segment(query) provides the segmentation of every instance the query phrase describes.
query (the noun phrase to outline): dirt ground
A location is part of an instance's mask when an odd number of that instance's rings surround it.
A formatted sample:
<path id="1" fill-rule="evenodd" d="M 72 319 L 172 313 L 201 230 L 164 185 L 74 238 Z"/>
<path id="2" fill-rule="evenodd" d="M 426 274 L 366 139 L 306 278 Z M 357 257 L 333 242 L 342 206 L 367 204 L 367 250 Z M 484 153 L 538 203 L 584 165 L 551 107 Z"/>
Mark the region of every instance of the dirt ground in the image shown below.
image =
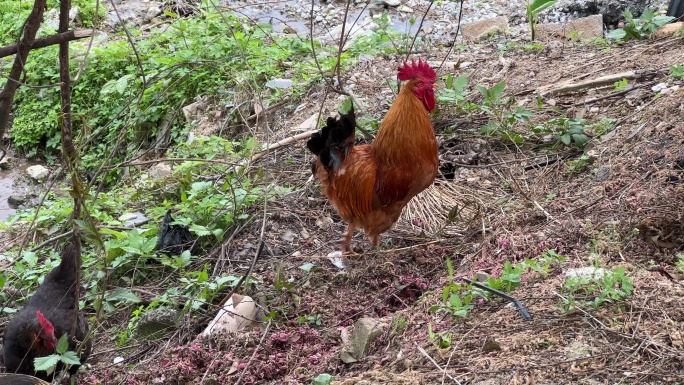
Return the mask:
<path id="1" fill-rule="evenodd" d="M 447 62 L 469 62 L 460 69 L 442 67 L 440 73 L 468 74 L 470 85 L 491 86 L 503 80 L 518 105 L 537 111 L 536 119 L 563 114 L 593 122 L 605 117 L 615 119 L 615 129 L 592 142 L 583 153 L 531 143 L 515 146 L 479 134 L 482 117 L 443 110 L 433 120 L 441 145 L 442 175 L 431 189 L 414 199 L 395 228 L 383 236 L 381 250 L 371 252 L 368 239 L 358 232 L 352 241 L 359 255 L 347 259 L 344 273 L 327 259 L 345 228 L 310 176 L 311 156 L 302 142 L 271 152 L 255 162 L 275 184 L 293 187 L 289 195 L 266 204 L 266 251 L 252 273 L 261 283 L 245 290 L 276 315 L 279 322 L 261 321 L 245 333 L 198 342 L 193 340 L 213 316 L 213 311 L 184 320 L 180 329 L 157 342 L 141 342 L 119 348 L 114 347 L 111 330 L 126 327 L 128 316 L 114 317 L 101 326 L 88 368 L 80 377 L 81 384 L 308 384 L 320 373 L 332 373 L 336 384 L 649 384 L 684 383 L 684 278 L 674 265 L 684 241 L 684 151 L 684 87 L 656 98 L 651 86 L 668 80 L 670 65 L 684 64 L 684 43 L 671 39 L 632 43 L 613 49 L 568 43 L 549 44 L 542 52 L 506 51 L 502 61 L 496 48 L 481 47 L 478 54 L 451 54 Z M 458 277 L 483 272 L 498 277 L 505 262 L 533 259 L 550 248 L 567 258 L 548 275 L 523 275 L 522 286 L 510 293 L 525 305 L 534 318 L 525 322 L 513 306 L 497 298 L 476 305 L 464 319 L 428 312 L 428 308 L 441 302 L 442 290 L 449 282 L 445 260 L 452 260 Z M 568 269 L 598 264 L 607 268 L 623 266 L 633 278 L 635 291 L 628 300 L 591 309 L 562 310 L 560 292 Z M 387 57 L 362 61 L 347 74 L 361 73 L 353 92 L 368 106 L 361 113 L 381 119 L 393 94 L 384 79 L 391 79 L 399 58 Z M 346 365 L 340 358 L 343 331 L 361 317 L 373 317 L 392 325 L 371 345 L 368 357 Z M 635 72 L 634 91 L 609 97 L 615 86 L 593 87 L 569 94 L 545 95 L 539 111 L 535 92 L 565 81 L 576 82 L 629 71 Z M 252 222 L 235 234 L 227 252 L 223 274 L 242 275 L 251 263 L 262 225 Z M 319 109 L 324 91 L 312 89 L 296 112 L 275 111 L 269 119 L 270 143 L 299 133 L 292 129 Z M 450 347 L 440 349 L 430 342 L 427 324 L 436 332 L 451 336 Z M 324 105 L 323 114 L 333 113 L 340 100 L 333 96 Z M 294 286 L 276 291 L 274 282 L 284 275 Z M 421 55 L 439 64 L 445 52 L 436 50 Z M 298 322 L 298 317 L 315 316 L 321 325 Z M 460 207 L 458 218 L 447 221 L 449 210 Z M 308 263 L 316 265 L 310 274 L 299 267 Z M 578 158 L 589 164 L 585 170 L 577 170 Z M 215 263 L 218 254 L 212 254 L 200 262 Z M 154 294 L 158 289 L 151 285 L 143 289 Z M 466 165 L 453 160 L 468 157 Z M 258 218 L 263 207 L 253 208 Z M 126 361 L 114 364 L 118 355 Z"/>

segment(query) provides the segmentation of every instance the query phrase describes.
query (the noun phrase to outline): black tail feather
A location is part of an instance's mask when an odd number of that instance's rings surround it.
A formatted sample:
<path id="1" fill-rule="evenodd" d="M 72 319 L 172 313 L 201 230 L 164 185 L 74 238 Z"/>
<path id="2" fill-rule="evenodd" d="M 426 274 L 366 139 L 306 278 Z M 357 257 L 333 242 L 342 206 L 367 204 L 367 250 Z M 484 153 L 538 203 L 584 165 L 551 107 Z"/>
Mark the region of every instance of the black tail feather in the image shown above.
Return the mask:
<path id="1" fill-rule="evenodd" d="M 350 110 L 345 114 L 341 113 L 339 118 L 328 117 L 325 126 L 321 128 L 320 132 L 313 135 L 307 142 L 307 147 L 313 154 L 317 155 L 326 169 L 337 169 L 350 149 L 354 145 L 356 121 L 352 102 Z M 311 171 L 315 171 L 315 166 Z"/>

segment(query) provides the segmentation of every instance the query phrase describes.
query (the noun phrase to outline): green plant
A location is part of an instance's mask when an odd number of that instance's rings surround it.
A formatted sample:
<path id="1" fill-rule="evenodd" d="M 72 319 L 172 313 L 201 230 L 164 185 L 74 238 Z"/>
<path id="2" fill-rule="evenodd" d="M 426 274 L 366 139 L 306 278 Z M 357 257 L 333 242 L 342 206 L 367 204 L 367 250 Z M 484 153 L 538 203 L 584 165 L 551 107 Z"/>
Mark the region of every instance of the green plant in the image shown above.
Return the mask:
<path id="1" fill-rule="evenodd" d="M 452 341 L 451 342 L 452 335 L 448 332 L 443 332 L 435 333 L 432 328 L 432 324 L 428 323 L 427 327 L 428 329 L 428 333 L 429 341 L 436 347 L 440 349 L 445 349 L 451 347 Z"/>
<path id="2" fill-rule="evenodd" d="M 538 21 L 540 13 L 556 4 L 557 0 L 534 0 L 530 1 L 528 0 L 526 7 L 526 13 L 528 20 L 528 24 L 530 29 L 531 39 L 533 41 L 535 40 L 536 28 Z"/>
<path id="3" fill-rule="evenodd" d="M 445 87 L 438 89 L 437 98 L 438 102 L 451 105 L 457 105 L 465 100 L 469 92 L 467 91 L 468 81 L 468 77 L 464 75 L 459 76 L 455 78 L 452 74 L 448 74 L 445 78 Z"/>
<path id="4" fill-rule="evenodd" d="M 673 79 L 682 80 L 684 79 L 684 65 L 672 65 L 674 66 L 670 66 L 670 75 Z"/>
<path id="5" fill-rule="evenodd" d="M 535 116 L 532 112 L 523 107 L 515 107 L 512 111 L 511 108 L 514 102 L 514 98 L 504 98 L 503 95 L 506 85 L 503 81 L 489 88 L 478 86 L 476 87 L 483 97 L 483 104 L 477 107 L 482 111 L 486 113 L 490 116 L 489 122 L 485 125 L 481 127 L 481 132 L 488 135 L 497 135 L 503 140 L 510 141 L 516 143 L 521 143 L 525 140 L 522 135 L 514 130 L 516 124 L 529 122 L 530 117 Z"/>
<path id="6" fill-rule="evenodd" d="M 626 272 L 625 267 L 619 266 L 611 269 L 604 269 L 596 267 L 591 275 L 580 275 L 567 278 L 563 286 L 562 290 L 567 294 L 561 303 L 562 308 L 567 311 L 571 310 L 578 305 L 583 305 L 590 306 L 596 309 L 604 303 L 610 303 L 623 300 L 630 296 L 634 288 L 632 279 Z M 580 296 L 583 300 L 578 299 Z"/>
<path id="7" fill-rule="evenodd" d="M 684 273 L 684 254 L 680 254 L 677 254 L 678 261 L 676 262 L 676 266 L 680 271 L 680 272 Z"/>
<path id="8" fill-rule="evenodd" d="M 548 134 L 552 134 L 554 139 L 555 140 L 565 145 L 570 145 L 572 144 L 579 148 L 583 148 L 589 140 L 589 138 L 585 133 L 585 119 L 572 119 L 562 117 L 564 118 L 555 118 L 550 120 L 544 124 L 537 125 L 531 128 L 535 134 L 541 135 Z"/>
<path id="9" fill-rule="evenodd" d="M 440 304 L 431 306 L 428 311 L 432 313 L 442 312 L 450 315 L 454 317 L 466 317 L 469 311 L 474 308 L 474 301 L 478 299 L 486 299 L 490 298 L 490 293 L 467 284 L 461 284 L 454 282 L 454 269 L 451 260 L 447 258 L 446 265 L 449 279 L 449 283 L 444 288 L 442 292 L 442 300 Z M 521 277 L 526 274 L 533 272 L 537 273 L 542 276 L 546 276 L 554 266 L 566 260 L 563 256 L 558 254 L 553 250 L 548 250 L 535 259 L 531 259 L 520 262 L 514 264 L 509 261 L 505 262 L 501 275 L 497 278 L 489 277 L 487 281 L 487 285 L 492 288 L 503 291 L 508 292 L 513 290 L 521 285 Z"/>
<path id="10" fill-rule="evenodd" d="M 579 173 L 586 172 L 589 168 L 595 161 L 595 157 L 588 155 L 583 155 L 578 159 L 568 161 L 569 167 L 568 172 L 572 174 L 573 173 Z"/>
<path id="11" fill-rule="evenodd" d="M 312 326 L 316 326 L 318 327 L 322 326 L 322 322 L 323 316 L 322 314 L 314 314 L 316 315 L 300 316 L 297 318 L 297 322 L 301 324 L 308 324 Z"/>
<path id="12" fill-rule="evenodd" d="M 614 83 L 614 91 L 617 92 L 625 91 L 628 85 L 628 80 L 623 78 L 623 79 Z"/>
<path id="13" fill-rule="evenodd" d="M 660 27 L 668 23 L 674 19 L 673 17 L 661 15 L 656 15 L 652 9 L 646 8 L 638 19 L 635 19 L 629 9 L 625 10 L 624 15 L 626 22 L 623 28 L 616 29 L 607 34 L 607 38 L 618 40 L 628 41 L 632 39 L 641 39 L 649 37 Z"/>
<path id="14" fill-rule="evenodd" d="M 66 371 L 71 365 L 80 365 L 80 360 L 78 355 L 76 352 L 68 350 L 68 338 L 67 334 L 63 334 L 59 339 L 55 347 L 55 354 L 41 357 L 36 357 L 34 360 L 34 367 L 36 371 L 46 371 L 48 375 L 54 372 L 58 363 L 63 363 Z"/>

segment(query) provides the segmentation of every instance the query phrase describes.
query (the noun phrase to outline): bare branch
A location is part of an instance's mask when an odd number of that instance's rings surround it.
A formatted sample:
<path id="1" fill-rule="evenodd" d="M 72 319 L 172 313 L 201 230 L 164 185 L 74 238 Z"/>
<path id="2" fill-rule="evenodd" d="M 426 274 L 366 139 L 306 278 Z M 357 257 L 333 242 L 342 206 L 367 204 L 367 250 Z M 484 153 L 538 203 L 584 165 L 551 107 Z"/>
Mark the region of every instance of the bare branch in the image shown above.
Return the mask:
<path id="1" fill-rule="evenodd" d="M 36 34 L 40 26 L 43 16 L 43 11 L 46 7 L 46 0 L 35 0 L 33 9 L 26 22 L 23 31 L 23 39 L 18 44 L 18 53 L 15 58 L 9 77 L 11 79 L 19 79 L 24 67 L 24 64 L 34 43 Z M 9 121 L 9 117 L 14 96 L 19 84 L 13 81 L 8 81 L 5 86 L 4 90 L 0 93 L 0 137 L 2 137 Z"/>
<path id="2" fill-rule="evenodd" d="M 42 38 L 36 39 L 30 49 L 32 50 L 42 48 L 53 45 L 63 43 L 61 42 L 77 40 L 93 36 L 93 30 L 73 30 L 68 32 L 59 33 Z M 10 56 L 16 54 L 18 51 L 18 47 L 16 43 L 11 45 L 0 48 L 0 58 Z"/>

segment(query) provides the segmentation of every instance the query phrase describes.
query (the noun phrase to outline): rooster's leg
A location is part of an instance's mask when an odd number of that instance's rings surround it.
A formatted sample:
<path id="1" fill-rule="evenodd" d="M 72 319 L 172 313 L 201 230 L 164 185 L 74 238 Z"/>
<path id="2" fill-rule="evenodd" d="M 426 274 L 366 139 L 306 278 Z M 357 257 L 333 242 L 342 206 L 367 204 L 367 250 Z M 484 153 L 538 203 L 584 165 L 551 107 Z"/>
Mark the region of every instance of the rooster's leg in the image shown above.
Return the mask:
<path id="1" fill-rule="evenodd" d="M 350 223 L 344 236 L 340 243 L 341 243 L 342 252 L 347 253 L 351 251 L 351 240 L 353 236 L 355 230 L 355 226 L 354 225 Z"/>
<path id="2" fill-rule="evenodd" d="M 379 236 L 377 233 L 376 235 L 372 235 L 371 238 L 372 247 L 375 249 L 377 249 L 379 245 Z"/>

